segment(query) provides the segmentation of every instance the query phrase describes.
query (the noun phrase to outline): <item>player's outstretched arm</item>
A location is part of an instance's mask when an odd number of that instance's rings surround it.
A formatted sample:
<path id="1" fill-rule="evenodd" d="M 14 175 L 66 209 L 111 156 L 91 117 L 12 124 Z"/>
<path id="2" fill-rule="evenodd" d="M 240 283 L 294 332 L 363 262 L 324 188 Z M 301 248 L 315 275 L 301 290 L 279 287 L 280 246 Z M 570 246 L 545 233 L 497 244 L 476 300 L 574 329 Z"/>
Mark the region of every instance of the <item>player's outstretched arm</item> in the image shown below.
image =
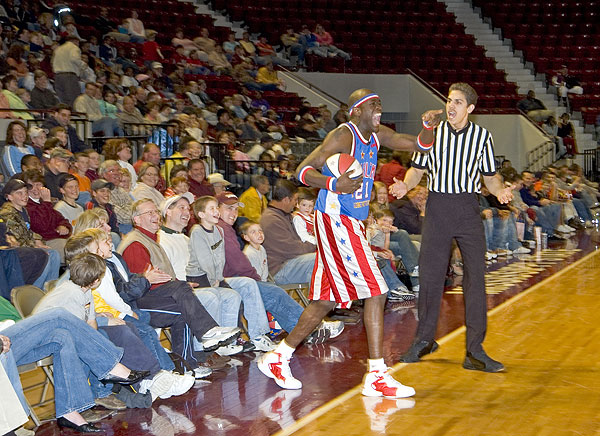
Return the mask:
<path id="1" fill-rule="evenodd" d="M 323 189 L 330 189 L 330 177 L 321 174 L 318 170 L 323 167 L 327 158 L 336 153 L 349 153 L 351 149 L 352 139 L 352 133 L 346 128 L 342 127 L 338 127 L 328 134 L 321 145 L 316 148 L 300 163 L 296 172 L 296 176 L 300 181 L 306 185 Z M 351 180 L 347 174 L 344 174 L 336 180 L 335 189 L 336 192 L 349 193 L 356 191 L 360 186 L 362 182 L 362 176 Z"/>
<path id="2" fill-rule="evenodd" d="M 381 144 L 389 148 L 396 150 L 428 152 L 433 144 L 434 138 L 433 129 L 438 126 L 441 121 L 441 117 L 443 110 L 431 110 L 422 114 L 423 127 L 418 136 L 406 134 L 398 133 L 385 126 L 380 126 L 378 134 Z"/>

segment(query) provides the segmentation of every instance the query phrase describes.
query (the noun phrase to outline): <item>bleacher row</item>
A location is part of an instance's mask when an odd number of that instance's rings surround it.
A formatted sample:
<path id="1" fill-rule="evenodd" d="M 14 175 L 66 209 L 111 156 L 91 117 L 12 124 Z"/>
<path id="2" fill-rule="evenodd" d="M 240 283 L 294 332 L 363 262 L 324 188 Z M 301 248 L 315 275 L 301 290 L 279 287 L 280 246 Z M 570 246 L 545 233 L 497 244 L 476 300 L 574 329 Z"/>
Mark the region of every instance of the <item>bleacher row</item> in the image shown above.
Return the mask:
<path id="1" fill-rule="evenodd" d="M 291 26 L 297 33 L 303 24 L 312 29 L 318 23 L 331 33 L 337 46 L 353 55 L 351 62 L 337 58 L 323 58 L 313 55 L 307 55 L 307 70 L 341 73 L 378 73 L 391 74 L 406 73 L 407 69 L 413 70 L 442 93 L 446 93 L 448 85 L 457 80 L 473 81 L 481 94 L 480 107 L 485 113 L 497 109 L 501 114 L 514 107 L 520 98 L 516 92 L 516 86 L 506 81 L 504 72 L 497 70 L 494 61 L 486 56 L 483 48 L 475 44 L 474 37 L 465 34 L 463 25 L 456 22 L 454 15 L 448 13 L 442 3 L 432 0 L 415 1 L 319 0 L 313 1 L 308 8 L 304 2 L 293 0 L 266 0 L 229 2 L 225 0 L 213 0 L 212 4 L 215 9 L 226 12 L 233 21 L 243 21 L 252 32 L 266 34 L 273 45 L 279 42 L 279 37 L 285 28 Z"/>
<path id="2" fill-rule="evenodd" d="M 483 15 L 490 18 L 494 27 L 501 29 L 503 37 L 512 39 L 514 49 L 522 51 L 525 60 L 532 63 L 536 73 L 545 74 L 548 82 L 564 64 L 569 70 L 569 74 L 578 78 L 584 90 L 584 95 L 569 95 L 572 110 L 581 111 L 586 124 L 594 124 L 600 113 L 600 78 L 598 74 L 600 67 L 600 28 L 598 24 L 600 16 L 600 2 L 594 1 L 587 2 L 548 0 L 544 2 L 523 2 L 519 0 L 474 0 L 473 4 L 481 9 Z"/>

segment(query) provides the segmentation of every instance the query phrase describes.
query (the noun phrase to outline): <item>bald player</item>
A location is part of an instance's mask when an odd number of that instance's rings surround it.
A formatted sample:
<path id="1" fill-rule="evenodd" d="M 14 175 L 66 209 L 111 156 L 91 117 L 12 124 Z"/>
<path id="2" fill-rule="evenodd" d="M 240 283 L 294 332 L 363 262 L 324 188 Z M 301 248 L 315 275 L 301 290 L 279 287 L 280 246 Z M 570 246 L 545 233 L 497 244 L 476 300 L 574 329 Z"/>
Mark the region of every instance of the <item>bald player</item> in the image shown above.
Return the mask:
<path id="1" fill-rule="evenodd" d="M 369 350 L 368 371 L 364 379 L 362 394 L 366 396 L 400 398 L 414 395 L 414 389 L 403 385 L 391 377 L 383 358 L 383 313 L 388 289 L 366 239 L 362 221 L 368 217 L 370 197 L 377 165 L 377 153 L 381 145 L 397 150 L 427 152 L 433 143 L 432 128 L 439 124 L 442 110 L 424 112 L 422 116 L 424 127 L 418 137 L 398 133 L 380 124 L 382 109 L 380 97 L 368 89 L 358 89 L 350 95 L 348 103 L 350 120 L 329 133 L 321 145 L 314 150 L 298 167 L 297 178 L 306 185 L 320 188 L 315 211 L 315 230 L 317 241 L 317 254 L 310 291 L 311 303 L 304 311 L 295 328 L 273 351 L 265 354 L 258 362 L 259 369 L 284 389 L 301 389 L 302 383 L 293 377 L 289 365 L 292 355 L 296 348 L 338 303 L 347 308 L 353 300 L 364 299 L 364 318 Z M 317 170 L 323 166 L 327 158 L 336 153 L 349 153 L 360 162 L 363 170 L 363 177 L 351 180 L 346 173 L 337 178 L 325 176 Z"/>

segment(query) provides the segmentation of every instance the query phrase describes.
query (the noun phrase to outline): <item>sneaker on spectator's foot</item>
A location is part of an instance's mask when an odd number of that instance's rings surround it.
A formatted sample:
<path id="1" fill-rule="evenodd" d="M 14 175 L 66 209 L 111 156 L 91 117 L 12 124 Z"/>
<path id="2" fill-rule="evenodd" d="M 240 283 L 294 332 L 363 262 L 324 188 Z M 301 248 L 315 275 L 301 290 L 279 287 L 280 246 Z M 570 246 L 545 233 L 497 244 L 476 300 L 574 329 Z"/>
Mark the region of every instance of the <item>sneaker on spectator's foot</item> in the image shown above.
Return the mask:
<path id="1" fill-rule="evenodd" d="M 103 407 L 109 410 L 125 410 L 127 407 L 125 403 L 117 398 L 112 392 L 111 394 L 106 397 L 100 398 L 95 398 L 95 404 Z"/>
<path id="2" fill-rule="evenodd" d="M 420 288 L 420 284 L 416 284 L 418 285 L 413 285 L 411 290 L 414 295 L 417 296 L 418 296 Z"/>
<path id="3" fill-rule="evenodd" d="M 412 301 L 416 298 L 414 293 L 410 291 L 404 286 L 388 291 L 388 299 L 391 301 Z"/>
<path id="4" fill-rule="evenodd" d="M 343 331 L 345 326 L 343 322 L 341 321 L 322 321 L 321 326 L 321 328 L 323 328 L 329 331 L 329 338 L 332 339 L 338 337 Z"/>
<path id="5" fill-rule="evenodd" d="M 527 254 L 531 252 L 531 250 L 523 246 L 521 246 L 514 250 L 513 249 L 513 254 Z"/>
<path id="6" fill-rule="evenodd" d="M 272 352 L 268 352 L 258 359 L 258 367 L 261 372 L 268 377 L 274 379 L 277 384 L 282 388 L 287 389 L 302 389 L 302 382 L 294 378 L 289 367 L 289 360 L 283 358 L 280 353 Z"/>
<path id="7" fill-rule="evenodd" d="M 253 341 L 247 341 L 240 337 L 240 338 L 237 339 L 236 344 L 242 346 L 242 353 L 250 352 L 255 350 L 256 346 L 251 342 Z"/>
<path id="8" fill-rule="evenodd" d="M 276 346 L 276 344 L 271 341 L 266 335 L 262 335 L 258 337 L 251 340 L 252 344 L 256 347 L 254 351 L 268 352 L 274 350 Z"/>
<path id="9" fill-rule="evenodd" d="M 392 377 L 389 373 L 389 367 L 384 371 L 373 371 L 369 372 L 365 375 L 363 384 L 362 395 L 370 397 L 378 397 L 383 396 L 389 398 L 403 398 L 415 395 L 415 390 L 411 387 L 403 385 Z"/>
<path id="10" fill-rule="evenodd" d="M 508 256 L 513 253 L 512 252 L 512 251 L 507 249 L 498 249 L 494 252 L 497 256 L 502 257 Z"/>
<path id="11" fill-rule="evenodd" d="M 486 261 L 488 261 L 497 258 L 498 256 L 497 254 L 491 251 L 486 251 L 485 256 Z"/>
<path id="12" fill-rule="evenodd" d="M 204 334 L 201 339 L 204 351 L 213 351 L 220 347 L 228 344 L 232 342 L 239 337 L 241 330 L 237 327 L 214 327 Z"/>
<path id="13" fill-rule="evenodd" d="M 160 370 L 152 379 L 145 379 L 140 382 L 140 387 L 139 392 L 143 394 L 147 393 L 149 391 L 151 393 L 152 401 L 161 396 L 167 393 L 171 388 L 174 382 L 169 372 L 164 370 Z"/>
<path id="14" fill-rule="evenodd" d="M 221 356 L 229 356 L 235 354 L 237 354 L 243 351 L 243 346 L 241 345 L 237 345 L 237 343 L 232 343 L 225 346 L 219 347 L 215 352 Z"/>
<path id="15" fill-rule="evenodd" d="M 180 374 L 170 373 L 172 377 L 173 382 L 170 389 L 165 393 L 159 396 L 161 399 L 165 399 L 169 398 L 173 396 L 177 396 L 182 395 L 191 389 L 194 384 L 195 380 L 194 376 L 190 374 L 178 375 Z"/>
<path id="16" fill-rule="evenodd" d="M 196 380 L 203 379 L 211 375 L 213 371 L 210 367 L 204 366 L 201 366 L 194 368 L 193 373 L 193 375 Z"/>
<path id="17" fill-rule="evenodd" d="M 413 271 L 409 274 L 411 278 L 412 277 L 419 277 L 419 267 L 418 265 L 414 267 Z"/>
<path id="18" fill-rule="evenodd" d="M 561 225 L 560 225 L 555 229 L 562 233 L 570 233 L 575 231 L 575 229 L 569 226 L 563 224 Z"/>

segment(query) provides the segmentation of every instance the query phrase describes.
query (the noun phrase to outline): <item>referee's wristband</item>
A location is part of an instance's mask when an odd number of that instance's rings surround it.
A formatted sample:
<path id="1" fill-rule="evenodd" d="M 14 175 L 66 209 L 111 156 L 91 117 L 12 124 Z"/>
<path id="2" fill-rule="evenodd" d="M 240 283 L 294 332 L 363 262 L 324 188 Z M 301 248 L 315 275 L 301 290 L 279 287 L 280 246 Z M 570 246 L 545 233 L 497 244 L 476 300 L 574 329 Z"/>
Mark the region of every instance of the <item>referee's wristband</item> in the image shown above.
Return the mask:
<path id="1" fill-rule="evenodd" d="M 332 192 L 336 192 L 337 178 L 332 177 L 328 177 L 327 182 L 327 189 Z"/>
<path id="2" fill-rule="evenodd" d="M 431 130 L 434 128 L 430 126 L 429 125 L 426 121 L 422 120 L 423 128 L 427 130 Z"/>
<path id="3" fill-rule="evenodd" d="M 429 150 L 432 146 L 435 140 L 432 140 L 432 142 L 428 144 L 423 143 L 421 140 L 420 135 L 417 136 L 417 141 L 418 147 L 422 150 Z"/>

